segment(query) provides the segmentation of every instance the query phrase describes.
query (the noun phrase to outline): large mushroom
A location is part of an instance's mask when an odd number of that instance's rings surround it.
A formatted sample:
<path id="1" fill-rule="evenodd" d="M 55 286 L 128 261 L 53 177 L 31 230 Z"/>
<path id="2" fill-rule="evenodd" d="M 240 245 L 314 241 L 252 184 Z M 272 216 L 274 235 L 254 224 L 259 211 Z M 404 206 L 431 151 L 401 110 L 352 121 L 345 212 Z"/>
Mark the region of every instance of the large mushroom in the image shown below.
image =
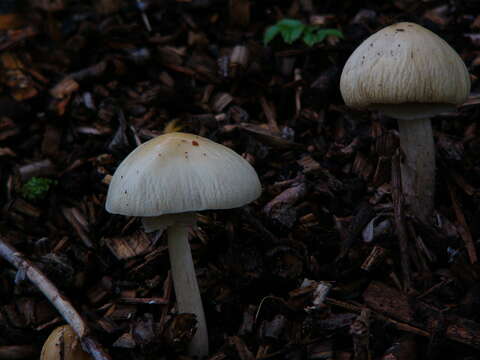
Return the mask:
<path id="1" fill-rule="evenodd" d="M 433 135 L 430 118 L 440 113 L 455 110 L 456 105 L 463 103 L 468 97 L 470 90 L 470 77 L 464 62 L 448 43 L 432 32 L 414 23 L 402 22 L 387 27 L 370 36 L 354 51 L 346 63 L 341 76 L 340 89 L 344 100 L 347 105 L 354 108 L 378 110 L 398 120 L 401 148 L 405 156 L 401 169 L 403 189 L 407 203 L 416 216 L 426 222 L 431 222 L 434 207 L 435 167 L 435 153 Z"/>
<path id="2" fill-rule="evenodd" d="M 208 355 L 208 336 L 204 312 L 188 240 L 188 228 L 196 223 L 195 211 L 211 209 L 228 209 L 242 206 L 258 198 L 261 193 L 261 184 L 253 167 L 243 158 L 229 148 L 202 137 L 184 133 L 169 133 L 150 140 L 138 147 L 124 159 L 115 172 L 109 186 L 105 208 L 111 213 L 141 217 L 146 231 L 162 230 L 167 229 L 169 254 L 178 310 L 183 313 L 192 313 L 196 315 L 198 324 L 197 331 L 189 347 L 189 354 L 201 357 Z"/>

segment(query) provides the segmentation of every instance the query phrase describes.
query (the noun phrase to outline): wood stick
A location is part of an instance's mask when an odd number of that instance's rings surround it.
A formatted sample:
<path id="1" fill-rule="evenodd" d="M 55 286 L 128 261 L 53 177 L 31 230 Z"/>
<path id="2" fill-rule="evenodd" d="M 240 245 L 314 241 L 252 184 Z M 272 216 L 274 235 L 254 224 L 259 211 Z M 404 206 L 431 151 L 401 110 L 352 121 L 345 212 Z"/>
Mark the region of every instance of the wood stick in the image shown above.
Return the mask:
<path id="1" fill-rule="evenodd" d="M 397 152 L 392 159 L 392 195 L 394 207 L 395 228 L 398 235 L 399 241 L 402 274 L 403 276 L 404 291 L 408 291 L 411 287 L 410 270 L 410 262 L 408 252 L 408 237 L 405 225 L 404 212 L 404 199 L 402 191 L 402 178 L 400 170 L 400 154 Z"/>
<path id="2" fill-rule="evenodd" d="M 464 242 L 466 247 L 470 262 L 472 264 L 477 263 L 478 259 L 475 247 L 475 244 L 464 215 L 462 211 L 456 195 L 455 189 L 450 181 L 448 181 L 448 188 L 452 204 L 453 209 L 460 227 L 457 227 L 459 231 L 460 235 Z"/>

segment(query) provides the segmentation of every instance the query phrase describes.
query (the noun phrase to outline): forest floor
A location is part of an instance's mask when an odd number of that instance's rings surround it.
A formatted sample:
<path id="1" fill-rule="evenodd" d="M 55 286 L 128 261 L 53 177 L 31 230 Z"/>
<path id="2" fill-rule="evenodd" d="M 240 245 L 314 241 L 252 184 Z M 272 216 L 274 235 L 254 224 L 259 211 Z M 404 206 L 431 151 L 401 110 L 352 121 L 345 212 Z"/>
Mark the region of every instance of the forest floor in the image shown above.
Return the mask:
<path id="1" fill-rule="evenodd" d="M 480 3 L 476 1 L 326 1 L 174 0 L 141 2 L 116 0 L 82 1 L 33 1 L 27 7 L 0 16 L 0 359 L 38 359 L 44 343 L 52 330 L 70 320 L 49 303 L 41 286 L 45 279 L 32 276 L 32 269 L 40 270 L 79 313 L 88 329 L 82 338 L 85 348 L 96 349 L 95 359 L 190 359 L 186 350 L 194 325 L 190 314 L 177 314 L 165 235 L 143 231 L 140 219 L 110 214 L 104 209 L 108 185 L 117 166 L 138 144 L 174 130 L 196 134 L 230 147 L 254 165 L 264 189 L 261 198 L 239 209 L 200 212 L 197 227 L 191 230 L 191 245 L 209 328 L 211 359 L 480 359 L 480 287 L 477 249 L 480 236 L 480 91 Z M 447 41 L 465 61 L 473 82 L 470 98 L 454 112 L 441 114 L 432 119 L 437 159 L 434 224 L 419 221 L 404 204 L 399 172 L 400 160 L 397 122 L 379 113 L 353 110 L 344 105 L 339 89 L 340 72 L 351 53 L 367 37 L 387 25 L 408 20 L 428 28 Z M 296 19 L 317 29 L 337 29 L 344 36 L 329 35 L 308 46 L 301 37 L 288 43 L 279 35 L 264 45 L 264 32 L 281 19 Z"/>

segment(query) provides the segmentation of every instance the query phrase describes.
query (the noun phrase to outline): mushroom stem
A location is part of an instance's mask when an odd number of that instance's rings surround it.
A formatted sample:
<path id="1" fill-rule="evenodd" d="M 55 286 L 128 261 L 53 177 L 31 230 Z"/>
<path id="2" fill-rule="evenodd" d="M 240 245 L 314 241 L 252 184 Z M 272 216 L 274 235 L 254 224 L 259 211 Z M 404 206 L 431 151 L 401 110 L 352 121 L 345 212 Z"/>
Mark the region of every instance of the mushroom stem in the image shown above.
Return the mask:
<path id="1" fill-rule="evenodd" d="M 433 212 L 434 206 L 435 172 L 435 152 L 432 128 L 430 118 L 417 119 L 398 120 L 399 131 L 400 135 L 400 146 L 405 156 L 401 165 L 402 187 L 406 202 L 415 216 L 426 223 L 430 223 Z"/>
<path id="2" fill-rule="evenodd" d="M 167 231 L 168 235 L 168 245 L 173 282 L 177 301 L 178 311 L 181 313 L 192 313 L 196 315 L 198 325 L 197 330 L 189 346 L 189 354 L 197 356 L 201 358 L 208 355 L 208 335 L 205 317 L 201 298 L 188 239 L 188 227 L 181 224 L 176 224 L 169 227 Z"/>

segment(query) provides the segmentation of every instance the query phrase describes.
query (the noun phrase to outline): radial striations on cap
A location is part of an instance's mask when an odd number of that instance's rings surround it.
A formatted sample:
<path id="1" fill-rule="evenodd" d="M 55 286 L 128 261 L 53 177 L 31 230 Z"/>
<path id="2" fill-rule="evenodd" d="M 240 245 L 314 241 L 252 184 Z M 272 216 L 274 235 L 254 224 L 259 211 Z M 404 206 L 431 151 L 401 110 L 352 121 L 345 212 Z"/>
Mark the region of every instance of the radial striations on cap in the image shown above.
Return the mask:
<path id="1" fill-rule="evenodd" d="M 124 159 L 115 172 L 108 190 L 106 208 L 111 213 L 134 216 L 154 216 L 211 209 L 225 209 L 243 206 L 259 197 L 261 192 L 260 181 L 254 169 L 246 160 L 229 148 L 202 137 L 184 133 L 169 133 L 150 140 L 138 147 Z"/>
<path id="2" fill-rule="evenodd" d="M 341 76 L 340 85 L 341 92 L 345 102 L 349 107 L 374 109 L 389 104 L 436 104 L 453 106 L 464 102 L 468 97 L 470 90 L 470 77 L 464 62 L 450 45 L 431 31 L 413 23 L 404 22 L 389 26 L 368 37 L 352 54 L 346 63 Z"/>

